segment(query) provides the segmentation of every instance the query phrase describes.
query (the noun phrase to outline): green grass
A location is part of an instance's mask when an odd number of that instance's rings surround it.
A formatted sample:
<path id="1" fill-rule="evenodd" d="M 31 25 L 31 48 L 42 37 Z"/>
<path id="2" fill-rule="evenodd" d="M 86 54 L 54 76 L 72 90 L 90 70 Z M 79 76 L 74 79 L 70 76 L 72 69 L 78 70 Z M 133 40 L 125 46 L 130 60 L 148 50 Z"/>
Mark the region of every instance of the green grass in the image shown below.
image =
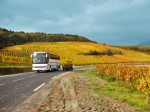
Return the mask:
<path id="1" fill-rule="evenodd" d="M 111 80 L 105 77 L 102 78 L 101 76 L 96 74 L 96 70 L 94 69 L 90 70 L 88 70 L 84 71 L 84 75 L 87 77 L 88 77 L 90 84 L 91 82 L 92 88 L 97 94 L 102 94 L 102 95 L 110 97 L 114 99 L 120 100 L 129 104 L 130 105 L 138 108 L 140 112 L 150 112 L 150 109 L 146 101 L 146 95 L 143 94 L 136 91 L 132 91 L 127 88 L 123 85 L 122 85 L 117 82 L 113 80 Z"/>

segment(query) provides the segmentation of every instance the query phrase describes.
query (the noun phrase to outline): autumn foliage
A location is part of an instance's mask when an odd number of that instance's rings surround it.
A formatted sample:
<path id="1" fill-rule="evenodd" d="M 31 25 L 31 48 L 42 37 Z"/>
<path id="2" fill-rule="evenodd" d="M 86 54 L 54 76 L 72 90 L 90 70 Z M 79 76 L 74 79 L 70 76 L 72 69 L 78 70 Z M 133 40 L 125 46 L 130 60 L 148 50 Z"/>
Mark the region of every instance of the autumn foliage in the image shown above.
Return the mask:
<path id="1" fill-rule="evenodd" d="M 5 48 L 0 50 L 0 63 L 5 63 L 26 65 L 30 65 L 32 64 L 32 60 L 30 57 L 30 55 L 34 52 L 47 52 L 55 54 L 60 56 L 61 64 L 65 63 L 67 61 L 71 61 L 76 65 L 87 65 L 103 63 L 112 63 L 125 62 L 150 61 L 150 55 L 145 54 L 133 51 L 126 50 L 109 46 L 110 45 L 106 45 L 89 42 L 31 42 L 33 43 L 28 43 L 20 45 L 17 45 Z M 95 52 L 94 51 L 96 51 L 96 55 L 94 54 Z M 92 50 L 93 52 L 91 53 Z"/>
<path id="2" fill-rule="evenodd" d="M 132 90 L 136 90 L 142 93 L 145 93 L 148 97 L 148 102 L 150 105 L 150 96 L 149 98 L 150 94 L 150 66 L 137 66 L 129 65 L 113 64 L 106 64 L 102 65 L 98 65 L 97 68 L 97 74 L 103 76 L 105 76 L 111 79 L 117 80 L 119 83 L 123 84 Z"/>

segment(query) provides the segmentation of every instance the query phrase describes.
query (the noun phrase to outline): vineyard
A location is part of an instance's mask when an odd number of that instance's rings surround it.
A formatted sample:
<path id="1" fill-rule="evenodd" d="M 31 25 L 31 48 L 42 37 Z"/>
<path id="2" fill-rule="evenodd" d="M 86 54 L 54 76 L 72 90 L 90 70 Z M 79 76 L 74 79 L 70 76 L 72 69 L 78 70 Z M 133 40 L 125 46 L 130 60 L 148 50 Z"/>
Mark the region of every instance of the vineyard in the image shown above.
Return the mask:
<path id="1" fill-rule="evenodd" d="M 32 62 L 30 56 L 33 52 L 37 52 L 39 51 L 44 52 L 42 51 L 48 52 L 59 55 L 61 60 L 61 62 L 62 64 L 67 61 L 69 60 L 73 62 L 73 64 L 79 65 L 88 64 L 108 63 L 125 62 L 129 62 L 144 61 L 149 62 L 150 60 L 150 55 L 149 55 L 134 51 L 126 50 L 120 48 L 112 47 L 108 45 L 99 44 L 95 43 L 87 42 L 31 42 L 33 43 L 28 43 L 20 45 L 17 45 L 5 48 L 0 50 L 0 63 L 5 63 L 26 65 L 30 65 Z M 117 52 L 121 52 L 123 54 L 117 54 L 112 56 L 104 55 L 83 55 L 90 51 L 92 50 L 96 50 L 98 52 L 102 52 L 108 50 L 112 50 Z"/>
<path id="2" fill-rule="evenodd" d="M 140 91 L 138 92 L 143 93 L 147 95 L 148 97 L 148 104 L 150 104 L 150 66 L 134 66 L 124 65 L 114 64 L 110 64 L 108 65 L 104 64 L 102 65 L 98 65 L 97 68 L 97 74 L 103 77 L 106 77 L 110 79 L 111 80 L 116 80 L 121 84 L 125 85 L 127 87 L 131 90 L 134 91 L 132 90 Z"/>

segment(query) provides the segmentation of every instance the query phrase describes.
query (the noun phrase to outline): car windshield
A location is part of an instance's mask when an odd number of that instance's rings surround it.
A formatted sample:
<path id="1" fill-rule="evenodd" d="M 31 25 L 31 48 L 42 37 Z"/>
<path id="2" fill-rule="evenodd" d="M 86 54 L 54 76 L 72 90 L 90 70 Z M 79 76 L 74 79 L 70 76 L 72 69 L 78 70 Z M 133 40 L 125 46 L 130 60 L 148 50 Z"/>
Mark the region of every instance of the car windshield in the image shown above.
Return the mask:
<path id="1" fill-rule="evenodd" d="M 47 53 L 34 53 L 33 59 L 33 63 L 36 64 L 43 64 L 48 63 L 48 58 L 46 56 Z"/>

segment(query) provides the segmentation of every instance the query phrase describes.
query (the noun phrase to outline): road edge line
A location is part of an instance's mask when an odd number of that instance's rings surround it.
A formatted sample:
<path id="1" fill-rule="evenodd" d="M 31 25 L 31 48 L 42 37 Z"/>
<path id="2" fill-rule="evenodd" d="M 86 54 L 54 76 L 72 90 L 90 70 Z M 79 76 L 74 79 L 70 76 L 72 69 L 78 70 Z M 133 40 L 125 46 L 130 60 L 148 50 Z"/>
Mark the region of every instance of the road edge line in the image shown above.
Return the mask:
<path id="1" fill-rule="evenodd" d="M 35 92 L 45 85 L 47 83 L 44 83 L 42 84 L 33 90 Z"/>

